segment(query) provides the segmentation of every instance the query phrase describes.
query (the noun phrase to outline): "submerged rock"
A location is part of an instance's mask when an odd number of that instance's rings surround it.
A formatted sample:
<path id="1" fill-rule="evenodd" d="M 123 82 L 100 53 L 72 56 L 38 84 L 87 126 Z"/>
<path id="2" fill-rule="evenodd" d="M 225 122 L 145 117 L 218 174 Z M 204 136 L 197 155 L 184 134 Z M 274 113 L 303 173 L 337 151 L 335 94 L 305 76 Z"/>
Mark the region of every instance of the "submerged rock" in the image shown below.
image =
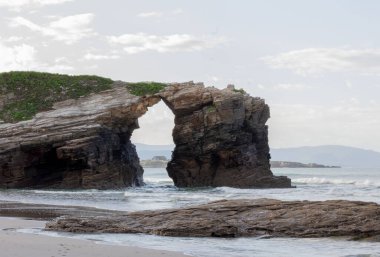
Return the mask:
<path id="1" fill-rule="evenodd" d="M 143 185 L 143 172 L 134 146 L 130 140 L 132 133 L 138 126 L 138 119 L 152 106 L 162 99 L 175 114 L 175 125 L 173 136 L 176 146 L 167 168 L 169 175 L 178 187 L 219 186 L 244 187 L 290 187 L 290 180 L 285 177 L 277 177 L 272 175 L 269 162 L 268 129 L 265 124 L 269 116 L 269 108 L 262 99 L 252 97 L 231 88 L 222 90 L 193 83 L 170 84 L 158 93 L 139 96 L 132 95 L 128 90 L 127 83 L 115 82 L 110 89 L 77 99 L 72 99 L 56 103 L 52 110 L 38 113 L 33 119 L 12 124 L 8 123 L 0 124 L 0 188 L 91 188 L 104 189 Z M 133 90 L 140 92 L 135 85 Z"/>
<path id="2" fill-rule="evenodd" d="M 187 208 L 136 212 L 125 214 L 115 214 L 100 216 L 62 217 L 46 224 L 47 230 L 83 233 L 144 233 L 165 236 L 213 237 L 245 237 L 249 236 L 272 237 L 347 237 L 351 239 L 364 239 L 376 241 L 380 241 L 380 205 L 373 203 L 338 200 L 324 201 L 282 201 L 270 199 L 259 199 L 255 200 L 224 200 Z"/>

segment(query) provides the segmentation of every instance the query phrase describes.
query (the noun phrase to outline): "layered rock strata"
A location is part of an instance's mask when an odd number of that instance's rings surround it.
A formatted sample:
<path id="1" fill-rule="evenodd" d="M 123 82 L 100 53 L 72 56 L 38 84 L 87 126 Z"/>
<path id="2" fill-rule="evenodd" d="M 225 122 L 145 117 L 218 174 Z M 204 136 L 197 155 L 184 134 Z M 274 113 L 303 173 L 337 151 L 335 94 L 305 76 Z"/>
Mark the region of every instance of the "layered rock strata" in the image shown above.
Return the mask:
<path id="1" fill-rule="evenodd" d="M 55 104 L 53 110 L 39 113 L 32 120 L 11 124 L 0 124 L 0 188 L 93 188 L 104 189 L 143 185 L 143 174 L 134 145 L 130 141 L 131 134 L 138 126 L 138 119 L 152 106 L 162 99 L 175 114 L 175 125 L 173 136 L 176 146 L 167 168 L 169 175 L 178 187 L 221 186 L 261 188 L 266 187 L 290 187 L 289 178 L 273 176 L 269 164 L 268 129 L 265 124 L 269 116 L 269 108 L 262 99 L 248 96 L 231 88 L 222 90 L 193 83 L 171 84 L 157 94 L 144 96 L 135 96 L 129 93 L 124 83 L 119 82 L 114 85 L 112 89 L 75 100 L 69 100 Z"/>
<path id="2" fill-rule="evenodd" d="M 178 187 L 225 186 L 244 188 L 290 187 L 290 180 L 285 177 L 275 177 L 270 170 L 268 138 L 268 128 L 265 124 L 270 116 L 269 108 L 262 99 L 244 94 L 230 87 L 223 90 L 210 87 L 206 88 L 201 84 L 197 84 L 190 87 L 184 87 L 180 85 L 174 85 L 159 94 L 175 115 L 175 127 L 173 131 L 173 137 L 175 148 L 167 168 L 169 175 Z"/>
<path id="3" fill-rule="evenodd" d="M 138 127 L 137 119 L 147 111 L 147 107 L 154 105 L 161 99 L 157 96 L 143 97 L 137 97 L 130 94 L 125 87 L 119 86 L 106 91 L 76 100 L 70 100 L 55 104 L 54 110 L 40 113 L 32 120 L 11 124 L 0 124 L 0 188 L 95 188 L 99 189 L 120 188 L 127 186 L 143 186 L 142 171 L 134 145 L 129 141 L 133 130 Z"/>
<path id="4" fill-rule="evenodd" d="M 213 237 L 245 237 L 249 236 L 264 237 L 345 237 L 352 239 L 364 239 L 376 241 L 380 241 L 380 205 L 373 203 L 337 200 L 312 202 L 306 201 L 282 201 L 270 199 L 259 199 L 257 200 L 224 200 L 202 205 L 178 209 L 132 212 L 134 213 L 98 216 L 66 217 L 59 218 L 47 224 L 45 229 L 60 231 L 86 233 L 144 233 L 165 236 Z"/>

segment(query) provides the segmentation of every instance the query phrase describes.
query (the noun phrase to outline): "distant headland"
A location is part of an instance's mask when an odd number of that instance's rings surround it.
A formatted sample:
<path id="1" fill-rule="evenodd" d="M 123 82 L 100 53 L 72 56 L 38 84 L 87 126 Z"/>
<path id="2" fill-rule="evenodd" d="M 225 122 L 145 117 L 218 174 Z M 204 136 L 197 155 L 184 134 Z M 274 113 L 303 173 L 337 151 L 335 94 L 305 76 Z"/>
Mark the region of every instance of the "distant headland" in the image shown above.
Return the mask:
<path id="1" fill-rule="evenodd" d="M 306 163 L 308 164 L 297 162 L 279 161 L 271 161 L 271 167 L 274 168 L 342 168 L 339 166 L 331 166 L 313 163 Z"/>
<path id="2" fill-rule="evenodd" d="M 282 161 L 270 161 L 271 167 L 272 168 L 342 168 L 339 166 L 331 166 L 313 163 L 303 164 L 305 163 Z M 167 165 L 169 160 L 164 156 L 154 156 L 152 159 L 148 160 L 140 160 L 140 163 L 143 168 L 166 168 Z"/>

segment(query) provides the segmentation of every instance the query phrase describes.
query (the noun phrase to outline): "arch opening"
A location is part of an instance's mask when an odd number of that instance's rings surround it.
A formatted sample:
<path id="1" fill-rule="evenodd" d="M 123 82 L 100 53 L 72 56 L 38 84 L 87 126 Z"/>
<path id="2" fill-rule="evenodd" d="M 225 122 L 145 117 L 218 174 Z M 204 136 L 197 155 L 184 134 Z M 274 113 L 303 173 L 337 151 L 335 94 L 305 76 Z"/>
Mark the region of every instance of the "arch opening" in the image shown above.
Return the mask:
<path id="1" fill-rule="evenodd" d="M 146 185 L 174 185 L 173 181 L 169 176 L 166 169 L 167 163 L 171 160 L 171 156 L 175 146 L 173 141 L 172 132 L 174 128 L 174 115 L 168 106 L 164 102 L 162 99 L 158 103 L 148 108 L 148 111 L 143 116 L 138 119 L 139 128 L 135 129 L 131 137 L 131 142 L 136 146 L 136 150 L 142 167 L 144 171 L 143 178 Z"/>

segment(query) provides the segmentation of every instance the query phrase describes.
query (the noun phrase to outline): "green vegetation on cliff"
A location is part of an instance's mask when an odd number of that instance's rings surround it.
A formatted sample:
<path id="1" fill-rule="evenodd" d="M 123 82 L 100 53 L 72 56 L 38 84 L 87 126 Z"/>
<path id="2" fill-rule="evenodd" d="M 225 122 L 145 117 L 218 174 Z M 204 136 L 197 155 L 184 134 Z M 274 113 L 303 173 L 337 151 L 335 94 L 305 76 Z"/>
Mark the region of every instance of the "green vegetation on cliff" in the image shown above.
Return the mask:
<path id="1" fill-rule="evenodd" d="M 30 119 L 39 112 L 50 110 L 54 103 L 70 99 L 74 99 L 94 93 L 97 93 L 111 88 L 114 81 L 110 79 L 97 76 L 93 76 L 85 75 L 75 76 L 37 72 L 32 72 L 16 71 L 14 72 L 0 73 L 0 120 L 7 122 L 17 122 Z M 136 83 L 126 83 L 126 86 L 130 93 L 137 96 L 150 95 L 157 93 L 166 87 L 167 84 L 155 82 L 140 82 Z"/>
<path id="2" fill-rule="evenodd" d="M 240 93 L 244 95 L 248 93 L 243 89 L 241 88 L 239 89 L 233 89 L 234 92 Z"/>
<path id="3" fill-rule="evenodd" d="M 127 87 L 130 93 L 137 96 L 149 95 L 156 94 L 167 86 L 167 84 L 155 82 L 140 82 L 136 83 L 128 83 Z"/>
<path id="4" fill-rule="evenodd" d="M 15 122 L 30 119 L 37 113 L 43 111 L 51 109 L 54 103 L 65 100 L 78 98 L 92 93 L 96 93 L 111 88 L 113 81 L 110 79 L 94 76 L 83 75 L 79 76 L 75 76 L 35 72 L 8 72 L 6 73 L 0 73 L 0 120 L 7 122 Z"/>

